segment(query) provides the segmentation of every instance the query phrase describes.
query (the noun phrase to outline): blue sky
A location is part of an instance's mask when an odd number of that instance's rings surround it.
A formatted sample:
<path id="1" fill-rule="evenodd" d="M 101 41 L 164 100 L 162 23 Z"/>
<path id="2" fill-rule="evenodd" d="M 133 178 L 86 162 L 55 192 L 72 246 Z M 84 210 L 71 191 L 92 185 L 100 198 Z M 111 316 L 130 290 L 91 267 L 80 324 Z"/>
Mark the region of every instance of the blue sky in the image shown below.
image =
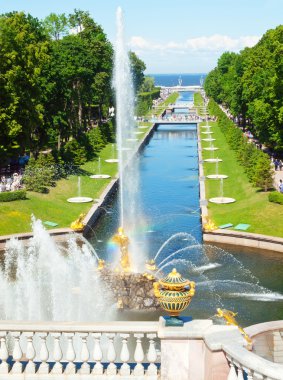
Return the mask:
<path id="1" fill-rule="evenodd" d="M 124 14 L 126 38 L 130 48 L 137 53 L 146 64 L 148 73 L 191 73 L 208 72 L 216 65 L 218 57 L 225 51 L 238 51 L 247 46 L 253 46 L 267 30 L 282 24 L 283 6 L 283 0 L 161 0 L 52 0 L 46 1 L 34 0 L 0 0 L 1 13 L 16 10 L 21 10 L 31 13 L 34 17 L 43 18 L 52 12 L 57 13 L 71 13 L 74 8 L 89 11 L 91 15 L 103 28 L 111 42 L 115 42 L 115 30 L 116 26 L 115 15 L 118 6 L 122 7 Z"/>

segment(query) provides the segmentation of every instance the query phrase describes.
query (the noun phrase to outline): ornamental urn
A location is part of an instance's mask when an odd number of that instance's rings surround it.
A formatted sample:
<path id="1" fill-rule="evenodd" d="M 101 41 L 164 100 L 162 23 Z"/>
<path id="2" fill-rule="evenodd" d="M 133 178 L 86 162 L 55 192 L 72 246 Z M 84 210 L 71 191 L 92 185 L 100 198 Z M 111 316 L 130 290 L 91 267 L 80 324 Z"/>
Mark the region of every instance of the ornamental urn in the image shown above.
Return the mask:
<path id="1" fill-rule="evenodd" d="M 183 278 L 180 273 L 179 274 L 175 268 L 166 277 L 153 284 L 154 290 L 154 294 L 158 299 L 162 308 L 169 314 L 171 319 L 178 319 L 179 315 L 182 311 L 186 309 L 195 293 L 195 282 Z"/>

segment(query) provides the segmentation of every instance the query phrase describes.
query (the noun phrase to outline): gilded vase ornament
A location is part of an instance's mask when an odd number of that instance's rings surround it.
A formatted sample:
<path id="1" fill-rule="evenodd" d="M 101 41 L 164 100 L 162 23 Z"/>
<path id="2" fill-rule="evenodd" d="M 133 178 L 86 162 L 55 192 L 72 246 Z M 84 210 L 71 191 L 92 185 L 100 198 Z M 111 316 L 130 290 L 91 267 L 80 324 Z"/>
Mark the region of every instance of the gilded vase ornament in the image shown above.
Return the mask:
<path id="1" fill-rule="evenodd" d="M 125 272 L 129 272 L 131 269 L 129 254 L 128 249 L 129 243 L 129 239 L 124 233 L 124 229 L 121 227 L 118 228 L 118 233 L 114 235 L 112 239 L 115 243 L 119 245 L 120 249 L 121 256 L 120 259 L 120 269 Z"/>
<path id="2" fill-rule="evenodd" d="M 154 290 L 154 294 L 158 299 L 161 307 L 169 314 L 170 318 L 166 323 L 167 327 L 168 325 L 183 326 L 183 321 L 179 317 L 180 313 L 187 308 L 191 301 L 191 300 L 195 293 L 195 282 L 183 278 L 180 273 L 179 274 L 175 268 L 166 277 L 153 284 Z"/>

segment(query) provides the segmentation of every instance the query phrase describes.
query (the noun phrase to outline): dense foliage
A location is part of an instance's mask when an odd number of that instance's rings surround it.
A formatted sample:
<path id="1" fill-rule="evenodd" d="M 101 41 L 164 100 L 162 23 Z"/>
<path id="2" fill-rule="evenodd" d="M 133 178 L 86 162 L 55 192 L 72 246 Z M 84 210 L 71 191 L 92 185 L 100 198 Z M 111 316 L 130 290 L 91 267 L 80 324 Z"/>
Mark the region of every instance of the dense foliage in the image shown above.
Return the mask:
<path id="1" fill-rule="evenodd" d="M 210 100 L 208 107 L 211 114 L 217 117 L 218 125 L 224 134 L 228 144 L 235 152 L 238 160 L 244 168 L 250 182 L 255 186 L 266 191 L 273 187 L 273 174 L 270 162 L 269 156 L 263 152 L 250 142 L 246 136 L 242 132 L 227 116 L 220 108 L 214 100 Z"/>
<path id="2" fill-rule="evenodd" d="M 18 200 L 22 200 L 26 199 L 26 191 L 24 190 L 15 190 L 17 191 L 5 192 L 0 192 L 0 202 L 8 202 Z"/>
<path id="3" fill-rule="evenodd" d="M 26 151 L 36 158 L 41 150 L 52 149 L 55 153 L 56 160 L 69 159 L 79 164 L 77 156 L 81 155 L 81 162 L 94 155 L 108 142 L 112 142 L 114 135 L 114 124 L 109 121 L 108 108 L 114 104 L 112 84 L 113 49 L 102 28 L 85 12 L 76 10 L 70 15 L 52 13 L 42 21 L 22 12 L 13 12 L 0 15 L 0 164 L 8 163 L 9 157 L 14 158 Z M 131 65 L 136 89 L 141 87 L 144 77 L 145 64 L 134 53 L 130 52 Z M 73 154 L 77 148 L 81 153 Z M 85 150 L 90 147 L 90 152 Z"/>
<path id="4" fill-rule="evenodd" d="M 282 194 L 278 192 L 271 192 L 268 197 L 269 201 L 275 203 L 283 205 L 283 194 Z"/>
<path id="5" fill-rule="evenodd" d="M 220 57 L 216 68 L 209 73 L 205 80 L 204 86 L 207 95 L 213 98 L 217 103 L 221 103 L 228 107 L 233 116 L 237 118 L 238 122 L 245 128 L 247 122 L 252 131 L 260 140 L 263 143 L 278 151 L 283 151 L 283 35 L 283 25 L 282 25 L 273 30 L 269 30 L 254 47 L 245 49 L 238 54 L 226 52 Z"/>
<path id="6" fill-rule="evenodd" d="M 58 178 L 69 174 L 66 164 L 71 168 L 76 167 L 97 156 L 99 151 L 109 142 L 113 142 L 115 133 L 115 119 L 109 118 L 109 109 L 114 103 L 112 84 L 113 58 L 113 49 L 102 28 L 90 16 L 88 12 L 75 10 L 69 15 L 52 13 L 42 21 L 22 12 L 13 12 L 0 15 L 0 166 L 5 166 L 11 161 L 16 161 L 18 156 L 27 152 L 31 159 L 25 170 L 24 181 L 27 190 L 47 192 L 49 186 L 53 186 Z M 137 93 L 143 85 L 145 65 L 133 51 L 129 53 L 135 89 Z M 52 154 L 40 154 L 50 150 Z"/>

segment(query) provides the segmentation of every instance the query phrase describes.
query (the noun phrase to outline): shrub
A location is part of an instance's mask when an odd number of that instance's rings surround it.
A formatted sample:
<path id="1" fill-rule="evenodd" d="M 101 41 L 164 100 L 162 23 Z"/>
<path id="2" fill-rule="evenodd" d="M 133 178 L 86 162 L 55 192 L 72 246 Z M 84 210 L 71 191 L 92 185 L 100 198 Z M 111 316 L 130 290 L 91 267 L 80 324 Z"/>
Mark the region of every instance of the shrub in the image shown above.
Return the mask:
<path id="1" fill-rule="evenodd" d="M 54 157 L 50 154 L 45 155 L 41 153 L 36 161 L 35 158 L 30 158 L 28 165 L 26 167 L 25 172 L 23 177 L 23 181 L 27 190 L 33 191 L 41 193 L 48 193 L 48 186 L 55 186 L 56 170 L 56 165 Z"/>
<path id="2" fill-rule="evenodd" d="M 105 142 L 102 135 L 101 131 L 99 127 L 98 127 L 91 129 L 87 134 L 87 136 L 90 146 L 92 150 L 93 155 L 95 155 L 105 146 Z"/>
<path id="3" fill-rule="evenodd" d="M 269 157 L 264 153 L 257 149 L 255 145 L 249 142 L 240 129 L 235 126 L 235 125 L 220 108 L 215 101 L 211 99 L 209 102 L 208 108 L 210 113 L 217 117 L 219 127 L 222 131 L 230 148 L 236 152 L 237 158 L 240 163 L 244 168 L 249 180 L 253 185 L 265 190 L 266 191 L 272 187 L 273 179 L 273 174 L 270 165 Z"/>
<path id="4" fill-rule="evenodd" d="M 83 164 L 87 161 L 87 154 L 86 150 L 84 146 L 79 144 L 79 143 L 76 139 L 72 139 L 66 143 L 62 149 L 62 156 L 64 160 L 72 163 L 79 166 Z"/>
<path id="5" fill-rule="evenodd" d="M 268 197 L 269 201 L 272 202 L 277 203 L 283 205 L 283 194 L 278 192 L 274 192 L 276 191 L 272 192 L 271 192 Z"/>
<path id="6" fill-rule="evenodd" d="M 0 195 L 0 202 L 8 202 L 16 200 L 21 200 L 26 199 L 26 190 L 15 190 L 17 191 L 5 192 L 1 192 Z"/>

